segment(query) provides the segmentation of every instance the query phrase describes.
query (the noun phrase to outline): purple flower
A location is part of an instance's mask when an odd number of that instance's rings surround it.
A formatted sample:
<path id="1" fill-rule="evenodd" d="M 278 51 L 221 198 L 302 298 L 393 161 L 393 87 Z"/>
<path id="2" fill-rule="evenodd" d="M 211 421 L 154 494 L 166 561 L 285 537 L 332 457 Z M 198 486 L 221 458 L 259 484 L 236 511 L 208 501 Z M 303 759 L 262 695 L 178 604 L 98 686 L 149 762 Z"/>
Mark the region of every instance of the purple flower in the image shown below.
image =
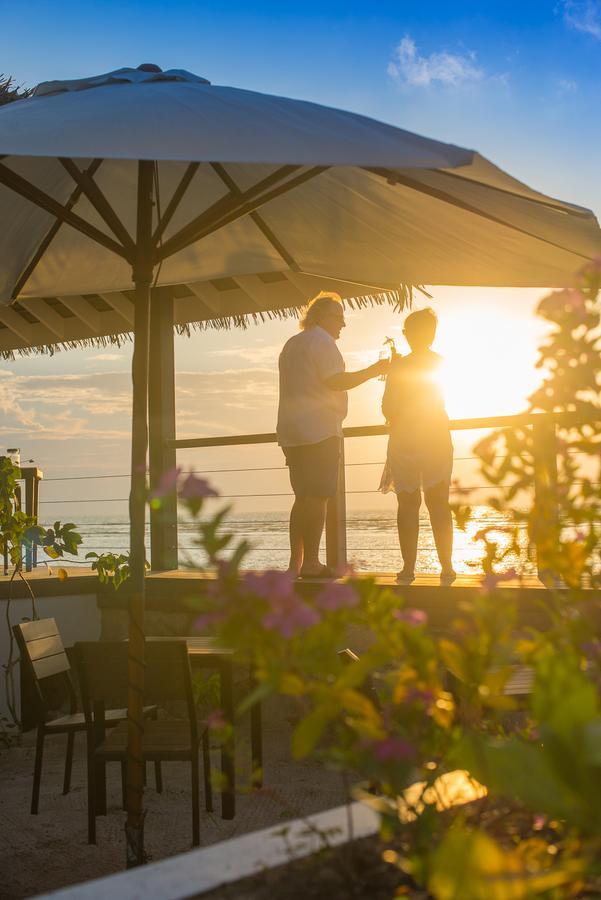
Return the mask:
<path id="1" fill-rule="evenodd" d="M 264 615 L 261 623 L 266 630 L 277 631 L 284 639 L 290 639 L 297 633 L 313 626 L 321 620 L 319 613 L 305 603 L 294 593 L 287 596 L 273 596 L 269 598 L 271 610 Z"/>
<path id="2" fill-rule="evenodd" d="M 390 736 L 372 745 L 374 756 L 378 762 L 403 761 L 413 757 L 415 753 L 413 746 L 403 739 L 395 736 Z"/>
<path id="3" fill-rule="evenodd" d="M 285 599 L 291 596 L 293 592 L 293 575 L 289 572 L 274 570 L 266 570 L 265 572 L 259 573 L 251 572 L 245 574 L 242 580 L 242 587 L 247 593 L 251 593 L 268 600 L 277 599 Z"/>
<path id="4" fill-rule="evenodd" d="M 151 499 L 160 499 L 174 492 L 176 489 L 179 477 L 182 471 L 181 467 L 176 467 L 165 472 L 161 475 L 158 486 L 150 493 Z"/>
<path id="5" fill-rule="evenodd" d="M 422 610 L 411 608 L 406 608 L 393 611 L 393 617 L 412 626 L 419 626 L 427 624 L 427 614 Z"/>
<path id="6" fill-rule="evenodd" d="M 228 723 L 225 717 L 224 712 L 220 709 L 211 711 L 206 718 L 207 725 L 210 729 L 221 730 L 227 727 Z"/>
<path id="7" fill-rule="evenodd" d="M 215 497 L 219 496 L 217 491 L 211 487 L 208 481 L 203 478 L 199 478 L 191 471 L 182 483 L 179 494 L 182 499 L 190 501 L 198 500 L 210 497 Z"/>
<path id="8" fill-rule="evenodd" d="M 211 630 L 213 626 L 221 623 L 225 618 L 225 611 L 210 611 L 200 615 L 195 621 L 193 626 L 195 631 L 200 631 Z"/>
<path id="9" fill-rule="evenodd" d="M 359 598 L 354 588 L 349 584 L 344 584 L 333 582 L 325 587 L 317 596 L 315 600 L 316 605 L 322 609 L 330 611 L 334 611 L 346 608 L 352 608 L 358 606 Z"/>

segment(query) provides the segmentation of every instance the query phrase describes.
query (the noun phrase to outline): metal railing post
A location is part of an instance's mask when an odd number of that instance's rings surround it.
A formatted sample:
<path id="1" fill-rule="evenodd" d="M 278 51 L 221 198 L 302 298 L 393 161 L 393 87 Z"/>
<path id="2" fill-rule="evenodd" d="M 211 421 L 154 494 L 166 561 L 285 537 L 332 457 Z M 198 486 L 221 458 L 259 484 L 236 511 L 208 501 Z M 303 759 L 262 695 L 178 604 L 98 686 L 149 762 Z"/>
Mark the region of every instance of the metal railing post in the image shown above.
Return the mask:
<path id="1" fill-rule="evenodd" d="M 337 491 L 336 496 L 328 501 L 326 519 L 326 559 L 328 567 L 341 572 L 345 570 L 347 565 L 346 503 L 345 457 L 344 450 L 344 438 L 341 442 L 340 460 Z"/>

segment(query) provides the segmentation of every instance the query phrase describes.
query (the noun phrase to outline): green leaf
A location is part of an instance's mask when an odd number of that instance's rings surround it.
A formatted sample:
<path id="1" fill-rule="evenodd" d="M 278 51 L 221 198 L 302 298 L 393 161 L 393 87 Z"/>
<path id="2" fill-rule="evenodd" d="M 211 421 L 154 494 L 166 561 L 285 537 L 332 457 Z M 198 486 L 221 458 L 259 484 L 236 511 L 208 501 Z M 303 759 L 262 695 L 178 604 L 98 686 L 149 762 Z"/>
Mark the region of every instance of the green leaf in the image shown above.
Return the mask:
<path id="1" fill-rule="evenodd" d="M 293 734 L 292 741 L 292 750 L 294 758 L 299 759 L 304 757 L 312 752 L 327 726 L 336 712 L 330 708 L 321 706 L 314 709 L 297 725 Z"/>

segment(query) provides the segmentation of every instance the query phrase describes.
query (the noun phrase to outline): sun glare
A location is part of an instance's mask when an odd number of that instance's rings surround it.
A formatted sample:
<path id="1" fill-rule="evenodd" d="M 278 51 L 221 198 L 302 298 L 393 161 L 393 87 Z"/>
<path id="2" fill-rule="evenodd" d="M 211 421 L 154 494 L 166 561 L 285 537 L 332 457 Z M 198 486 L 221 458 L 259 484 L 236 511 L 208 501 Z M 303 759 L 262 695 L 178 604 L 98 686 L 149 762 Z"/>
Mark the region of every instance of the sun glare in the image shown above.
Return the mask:
<path id="1" fill-rule="evenodd" d="M 458 309 L 448 316 L 441 318 L 435 348 L 445 360 L 439 374 L 450 418 L 502 415 L 518 412 L 525 408 L 528 397 L 540 382 L 542 373 L 535 367 L 538 341 L 541 331 L 540 323 L 534 319 L 513 315 L 500 308 L 487 306 L 481 309 Z"/>

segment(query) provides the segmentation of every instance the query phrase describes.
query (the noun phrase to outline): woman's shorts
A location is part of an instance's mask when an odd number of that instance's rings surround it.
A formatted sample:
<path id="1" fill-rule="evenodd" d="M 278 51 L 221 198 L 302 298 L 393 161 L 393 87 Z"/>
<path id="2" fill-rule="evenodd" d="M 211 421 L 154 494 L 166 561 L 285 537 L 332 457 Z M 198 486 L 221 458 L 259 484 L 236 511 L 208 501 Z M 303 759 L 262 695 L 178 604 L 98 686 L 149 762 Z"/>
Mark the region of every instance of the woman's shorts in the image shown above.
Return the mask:
<path id="1" fill-rule="evenodd" d="M 282 447 L 286 459 L 286 463 L 289 469 L 291 485 L 296 498 L 314 498 L 325 499 L 334 497 L 337 492 L 338 478 L 341 450 L 341 438 L 333 437 L 317 443 L 292 447 Z"/>

